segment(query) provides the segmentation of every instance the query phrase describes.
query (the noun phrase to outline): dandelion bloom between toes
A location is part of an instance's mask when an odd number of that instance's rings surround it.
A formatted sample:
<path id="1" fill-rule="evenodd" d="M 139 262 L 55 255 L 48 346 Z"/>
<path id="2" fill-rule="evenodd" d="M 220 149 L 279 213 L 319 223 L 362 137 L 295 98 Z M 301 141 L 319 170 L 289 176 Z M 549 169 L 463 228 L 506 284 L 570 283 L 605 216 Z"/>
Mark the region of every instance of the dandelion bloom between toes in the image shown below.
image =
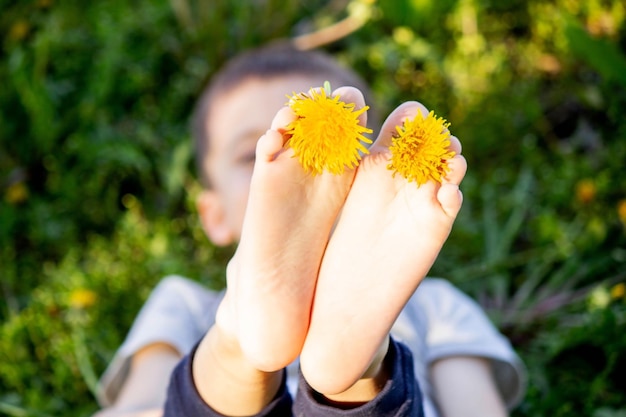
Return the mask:
<path id="1" fill-rule="evenodd" d="M 358 166 L 362 153 L 367 155 L 368 151 L 363 143 L 371 144 L 373 142 L 363 134 L 373 132 L 359 123 L 359 116 L 367 110 L 367 105 L 355 111 L 355 104 L 342 102 L 339 95 L 331 96 L 330 88 L 327 83 L 324 89 L 312 90 L 309 94 L 295 93 L 290 97 L 289 105 L 296 115 L 296 119 L 288 125 L 286 134 L 290 136 L 285 146 L 294 149 L 294 155 L 299 161 L 305 171 L 317 174 L 327 171 L 334 174 L 342 174 L 346 168 L 350 169 Z"/>
<path id="2" fill-rule="evenodd" d="M 403 126 L 396 126 L 397 133 L 393 136 L 390 148 L 391 160 L 388 169 L 400 174 L 410 182 L 415 181 L 418 187 L 431 180 L 441 183 L 443 178 L 449 171 L 447 160 L 453 157 L 455 153 L 449 149 L 450 141 L 449 125 L 444 118 L 438 118 L 432 110 L 425 118 L 420 112 L 414 119 L 404 121 Z"/>

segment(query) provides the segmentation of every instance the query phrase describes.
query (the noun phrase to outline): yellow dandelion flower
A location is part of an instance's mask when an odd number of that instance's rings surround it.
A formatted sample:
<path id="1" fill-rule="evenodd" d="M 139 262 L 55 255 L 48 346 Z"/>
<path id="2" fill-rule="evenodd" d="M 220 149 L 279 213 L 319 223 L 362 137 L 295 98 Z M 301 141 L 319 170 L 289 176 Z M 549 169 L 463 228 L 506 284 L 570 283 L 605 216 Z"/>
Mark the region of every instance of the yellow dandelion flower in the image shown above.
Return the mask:
<path id="1" fill-rule="evenodd" d="M 294 150 L 294 155 L 299 161 L 305 171 L 315 174 L 321 173 L 325 170 L 334 174 L 342 174 L 346 168 L 353 168 L 358 165 L 362 154 L 367 154 L 368 150 L 363 144 L 373 142 L 363 134 L 372 132 L 372 130 L 360 125 L 358 117 L 367 110 L 367 106 L 355 111 L 355 104 L 342 102 L 337 94 L 332 98 L 328 88 L 306 94 L 302 93 L 298 94 L 294 93 L 290 98 L 289 105 L 298 118 L 287 126 L 287 134 L 291 136 L 285 144 Z"/>
<path id="2" fill-rule="evenodd" d="M 618 283 L 611 288 L 611 295 L 613 299 L 617 299 L 622 298 L 626 295 L 626 284 L 622 283 Z"/>
<path id="3" fill-rule="evenodd" d="M 595 183 L 589 179 L 584 179 L 579 181 L 576 185 L 576 197 L 581 203 L 586 204 L 592 202 L 595 198 L 597 191 Z"/>
<path id="4" fill-rule="evenodd" d="M 83 288 L 79 288 L 74 290 L 70 293 L 69 300 L 70 306 L 76 309 L 84 309 L 90 307 L 95 304 L 97 298 L 96 293 L 88 289 Z"/>
<path id="5" fill-rule="evenodd" d="M 430 180 L 440 183 L 449 170 L 447 160 L 453 157 L 455 153 L 449 149 L 450 143 L 449 123 L 443 118 L 437 118 L 432 110 L 427 116 L 419 115 L 413 119 L 405 121 L 402 126 L 396 126 L 397 134 L 393 136 L 390 148 L 391 160 L 388 169 L 400 174 L 410 182 L 415 181 L 418 187 Z"/>
<path id="6" fill-rule="evenodd" d="M 4 197 L 7 202 L 14 205 L 21 203 L 28 199 L 29 193 L 27 186 L 21 181 L 10 185 L 7 189 Z"/>
<path id="7" fill-rule="evenodd" d="M 24 39 L 28 34 L 30 30 L 30 26 L 28 22 L 24 20 L 17 20 L 11 27 L 9 33 L 9 39 L 16 41 L 20 41 Z"/>

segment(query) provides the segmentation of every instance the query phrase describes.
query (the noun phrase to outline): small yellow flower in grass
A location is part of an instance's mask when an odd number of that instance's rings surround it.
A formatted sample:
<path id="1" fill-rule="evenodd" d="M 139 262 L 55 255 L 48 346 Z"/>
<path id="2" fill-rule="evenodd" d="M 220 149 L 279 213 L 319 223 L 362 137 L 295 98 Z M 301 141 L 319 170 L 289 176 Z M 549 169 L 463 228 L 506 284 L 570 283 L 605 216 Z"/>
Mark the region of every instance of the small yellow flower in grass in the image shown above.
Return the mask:
<path id="1" fill-rule="evenodd" d="M 589 179 L 584 179 L 579 181 L 576 185 L 576 196 L 579 201 L 584 204 L 588 204 L 594 200 L 597 192 L 596 186 L 593 180 Z"/>
<path id="2" fill-rule="evenodd" d="M 72 308 L 79 309 L 84 309 L 90 307 L 95 304 L 97 298 L 96 293 L 88 289 L 83 288 L 79 288 L 74 290 L 70 294 L 69 299 L 69 303 Z"/>
<path id="3" fill-rule="evenodd" d="M 617 299 L 622 298 L 626 295 L 626 284 L 624 283 L 618 283 L 611 288 L 611 295 L 613 299 Z"/>
<path id="4" fill-rule="evenodd" d="M 292 148 L 296 157 L 306 172 L 317 174 L 327 171 L 334 174 L 342 174 L 346 168 L 353 168 L 357 166 L 361 158 L 361 153 L 367 154 L 368 150 L 363 144 L 373 142 L 363 134 L 373 132 L 359 123 L 359 116 L 367 110 L 367 106 L 355 111 L 355 104 L 341 101 L 339 95 L 331 96 L 329 84 L 327 82 L 324 89 L 307 93 L 294 94 L 290 98 L 289 105 L 297 117 L 294 121 L 287 126 L 287 134 L 291 136 L 286 143 L 286 147 Z"/>
<path id="5" fill-rule="evenodd" d="M 11 27 L 9 31 L 9 36 L 8 34 L 9 39 L 16 41 L 20 41 L 24 39 L 28 34 L 30 30 L 30 26 L 28 22 L 24 20 L 17 20 Z"/>
<path id="6" fill-rule="evenodd" d="M 28 189 L 24 182 L 19 181 L 10 185 L 6 190 L 5 196 L 5 200 L 10 204 L 16 205 L 23 202 L 28 199 L 29 193 Z"/>
<path id="7" fill-rule="evenodd" d="M 399 173 L 410 182 L 415 181 L 418 187 L 431 180 L 441 183 L 442 179 L 449 170 L 447 160 L 453 157 L 455 153 L 449 149 L 450 141 L 449 123 L 443 118 L 437 118 L 432 110 L 425 118 L 420 112 L 414 119 L 405 121 L 402 126 L 396 126 L 397 134 L 393 136 L 390 148 L 391 156 L 391 161 L 387 168 L 394 171 L 393 175 Z"/>

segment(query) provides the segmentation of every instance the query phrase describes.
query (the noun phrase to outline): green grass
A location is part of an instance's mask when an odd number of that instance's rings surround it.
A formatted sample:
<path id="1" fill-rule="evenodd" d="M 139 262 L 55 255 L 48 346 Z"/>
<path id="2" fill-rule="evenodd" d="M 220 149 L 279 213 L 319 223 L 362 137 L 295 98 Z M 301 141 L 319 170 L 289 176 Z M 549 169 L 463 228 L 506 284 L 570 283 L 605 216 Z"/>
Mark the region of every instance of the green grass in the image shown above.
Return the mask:
<path id="1" fill-rule="evenodd" d="M 209 245 L 198 224 L 193 201 L 198 188 L 193 172 L 187 119 L 199 90 L 225 59 L 248 47 L 314 30 L 346 17 L 346 10 L 364 12 L 369 21 L 359 30 L 325 47 L 347 65 L 355 67 L 373 87 L 377 107 L 383 115 L 404 100 L 418 99 L 452 123 L 451 131 L 461 139 L 470 168 L 464 184 L 464 209 L 431 274 L 446 277 L 479 301 L 529 365 L 529 393 L 513 416 L 568 416 L 617 417 L 626 415 L 626 382 L 623 375 L 626 353 L 626 178 L 623 174 L 626 157 L 625 12 L 622 2 L 590 0 L 422 1 L 372 2 L 366 1 L 252 2 L 169 0 L 89 2 L 19 1 L 0 0 L 2 44 L 0 55 L 0 363 L 0 416 L 88 416 L 96 410 L 93 387 L 151 289 L 165 274 L 183 274 L 218 289 L 224 283 L 224 266 L 230 252 Z"/>

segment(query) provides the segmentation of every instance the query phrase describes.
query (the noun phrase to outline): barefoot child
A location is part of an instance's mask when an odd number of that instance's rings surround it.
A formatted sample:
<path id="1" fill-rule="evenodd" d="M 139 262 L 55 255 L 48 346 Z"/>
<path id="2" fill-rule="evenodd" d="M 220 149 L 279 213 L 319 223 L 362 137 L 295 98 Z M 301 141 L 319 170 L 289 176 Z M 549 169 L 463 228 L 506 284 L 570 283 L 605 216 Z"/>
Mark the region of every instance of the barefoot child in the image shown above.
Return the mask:
<path id="1" fill-rule="evenodd" d="M 523 392 L 523 367 L 505 339 L 493 327 L 474 303 L 443 280 L 424 279 L 446 239 L 461 205 L 460 184 L 466 169 L 459 141 L 451 136 L 450 148 L 456 154 L 448 160 L 449 171 L 440 184 L 431 181 L 419 187 L 389 170 L 389 148 L 397 126 L 408 120 L 428 115 L 428 111 L 416 101 L 400 105 L 386 120 L 375 142 L 356 169 L 347 169 L 341 174 L 308 174 L 284 145 L 294 114 L 285 96 L 320 86 L 327 80 L 339 88 L 332 93 L 359 110 L 365 106 L 363 82 L 323 54 L 297 51 L 286 46 L 272 46 L 242 55 L 217 75 L 198 103 L 194 127 L 199 169 L 204 188 L 197 205 L 205 232 L 216 245 L 240 242 L 227 270 L 227 290 L 217 295 L 181 278 L 167 278 L 152 294 L 102 380 L 101 402 L 109 406 L 97 416 L 147 416 L 166 415 L 334 415 L 389 416 L 412 415 L 441 416 L 506 415 L 506 406 L 515 405 Z M 361 126 L 368 124 L 365 111 L 358 116 Z M 166 387 L 175 366 L 166 399 Z"/>

